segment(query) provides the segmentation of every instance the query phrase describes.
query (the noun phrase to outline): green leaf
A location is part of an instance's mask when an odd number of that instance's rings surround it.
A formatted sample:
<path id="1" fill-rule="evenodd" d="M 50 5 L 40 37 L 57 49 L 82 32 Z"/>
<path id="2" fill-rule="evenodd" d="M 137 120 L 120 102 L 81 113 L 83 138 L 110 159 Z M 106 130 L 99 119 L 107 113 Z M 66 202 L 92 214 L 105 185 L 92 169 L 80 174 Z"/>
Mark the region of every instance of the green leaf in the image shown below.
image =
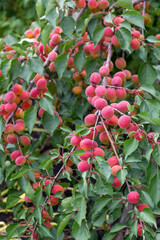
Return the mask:
<path id="1" fill-rule="evenodd" d="M 139 89 L 139 90 L 143 90 L 149 93 L 153 96 L 159 100 L 160 100 L 160 96 L 158 92 L 159 91 L 156 91 L 153 85 L 149 84 L 143 84 Z"/>
<path id="2" fill-rule="evenodd" d="M 28 172 L 31 171 L 31 168 L 25 165 L 23 165 L 21 169 L 20 168 L 20 172 L 19 170 L 18 172 L 11 175 L 11 180 L 17 179 L 21 177 Z"/>
<path id="3" fill-rule="evenodd" d="M 0 116 L 0 136 L 1 136 L 5 128 L 5 124 L 4 120 L 2 116 Z"/>
<path id="4" fill-rule="evenodd" d="M 84 194 L 87 199 L 87 197 L 88 189 L 86 177 L 87 172 L 86 171 L 82 173 L 83 183 Z"/>
<path id="5" fill-rule="evenodd" d="M 134 25 L 138 26 L 142 28 L 144 28 L 144 24 L 143 17 L 140 12 L 133 10 L 128 10 L 124 12 L 122 16 L 129 22 L 133 24 Z"/>
<path id="6" fill-rule="evenodd" d="M 39 19 L 41 17 L 44 11 L 44 7 L 43 2 L 42 0 L 37 0 L 36 5 L 36 9 L 38 17 Z"/>
<path id="7" fill-rule="evenodd" d="M 32 69 L 34 73 L 40 73 L 38 74 L 43 75 L 44 69 L 43 67 L 44 63 L 41 58 L 37 57 L 31 57 L 28 62 L 29 67 Z"/>
<path id="8" fill-rule="evenodd" d="M 159 166 L 160 166 L 160 145 L 155 145 L 153 149 L 153 150 L 152 154 L 154 159 Z"/>
<path id="9" fill-rule="evenodd" d="M 123 27 L 129 30 L 130 31 L 131 31 L 131 27 L 130 23 L 127 22 L 127 21 L 123 21 L 119 24 L 122 28 Z"/>
<path id="10" fill-rule="evenodd" d="M 111 12 L 110 12 L 105 16 L 104 20 L 109 23 L 113 23 L 113 16 Z"/>
<path id="11" fill-rule="evenodd" d="M 93 71 L 94 73 L 94 71 L 96 67 L 97 62 L 96 59 L 87 58 L 87 60 L 85 66 L 86 71 L 87 75 L 88 78 Z"/>
<path id="12" fill-rule="evenodd" d="M 113 234 L 109 233 L 106 232 L 103 237 L 102 240 L 113 240 L 113 239 L 116 235 L 116 233 L 111 233 Z"/>
<path id="13" fill-rule="evenodd" d="M 72 133 L 73 132 L 72 129 L 66 126 L 63 126 L 59 128 L 65 132 Z"/>
<path id="14" fill-rule="evenodd" d="M 84 66 L 86 59 L 84 51 L 79 51 L 74 57 L 74 61 L 75 65 L 79 72 L 81 72 Z"/>
<path id="15" fill-rule="evenodd" d="M 58 74 L 59 79 L 61 78 L 68 64 L 69 54 L 70 53 L 64 53 L 62 54 L 56 58 L 55 63 L 55 67 Z"/>
<path id="16" fill-rule="evenodd" d="M 133 6 L 131 0 L 119 0 L 115 3 L 121 7 L 132 10 L 133 8 Z"/>
<path id="17" fill-rule="evenodd" d="M 46 18 L 51 25 L 51 27 L 52 25 L 54 29 L 55 28 L 57 24 L 58 16 L 58 12 L 57 14 L 56 8 L 51 9 L 46 15 Z"/>
<path id="18" fill-rule="evenodd" d="M 81 203 L 81 204 L 78 211 L 76 218 L 75 216 L 75 220 L 79 225 L 80 227 L 82 223 L 82 222 L 86 217 L 86 211 L 87 207 L 86 202 L 84 197 L 83 196 Z"/>
<path id="19" fill-rule="evenodd" d="M 27 65 L 29 64 L 24 63 L 23 67 L 22 65 L 20 70 L 19 77 L 20 77 L 24 79 L 25 79 L 26 82 L 27 80 L 28 84 L 31 77 L 32 73 L 33 75 L 33 70 Z"/>
<path id="20" fill-rule="evenodd" d="M 53 163 L 54 159 L 46 159 L 43 161 L 42 162 L 40 165 L 42 168 L 43 169 L 47 169 L 49 172 L 49 170 Z"/>
<path id="21" fill-rule="evenodd" d="M 130 227 L 132 232 L 133 232 L 133 233 L 137 238 L 137 221 L 134 221 L 131 225 Z"/>
<path id="22" fill-rule="evenodd" d="M 109 183 L 98 179 L 94 187 L 94 190 L 97 194 L 102 195 L 107 195 L 107 194 L 111 196 L 113 195 L 113 190 L 111 184 L 109 184 Z"/>
<path id="23" fill-rule="evenodd" d="M 147 41 L 152 43 L 156 42 L 160 42 L 156 37 L 151 35 L 152 36 L 148 36 L 146 39 Z"/>
<path id="24" fill-rule="evenodd" d="M 125 158 L 126 158 L 138 148 L 138 144 L 139 144 L 138 140 L 134 139 L 129 139 L 125 141 L 124 142 L 124 148 Z"/>
<path id="25" fill-rule="evenodd" d="M 19 41 L 18 40 L 15 36 L 10 35 L 7 35 L 6 39 L 5 37 L 5 43 L 10 46 L 11 46 Z"/>
<path id="26" fill-rule="evenodd" d="M 122 186 L 124 184 L 126 177 L 128 174 L 128 172 L 127 171 L 122 169 L 122 170 L 117 172 L 116 176 L 120 181 Z"/>
<path id="27" fill-rule="evenodd" d="M 95 47 L 97 45 L 104 35 L 104 28 L 103 27 L 99 27 L 95 29 L 93 33 L 93 37 L 94 45 Z"/>
<path id="28" fill-rule="evenodd" d="M 159 60 L 160 60 L 160 47 L 154 47 L 153 49 L 153 53 L 155 57 Z"/>
<path id="29" fill-rule="evenodd" d="M 112 233 L 117 232 L 126 227 L 125 225 L 120 223 L 117 223 L 111 228 L 110 233 Z"/>
<path id="30" fill-rule="evenodd" d="M 63 17 L 60 23 L 60 26 L 63 30 L 63 32 L 66 36 L 71 37 L 75 29 L 75 25 L 76 25 L 75 21 L 72 17 L 68 16 L 64 16 L 66 17 Z"/>
<path id="31" fill-rule="evenodd" d="M 11 224 L 6 228 L 7 240 L 11 239 L 11 238 L 16 232 L 19 227 L 18 223 L 13 223 Z"/>
<path id="32" fill-rule="evenodd" d="M 73 213 L 66 215 L 60 222 L 60 224 L 58 226 L 57 232 L 58 238 L 62 232 L 72 217 Z"/>
<path id="33" fill-rule="evenodd" d="M 139 213 L 140 217 L 141 220 L 147 223 L 152 225 L 152 224 L 156 227 L 157 226 L 156 221 L 156 219 L 155 219 L 151 210 L 152 209 L 146 208 L 144 209 L 143 210 L 143 211 Z"/>
<path id="34" fill-rule="evenodd" d="M 49 36 L 52 30 L 52 27 L 50 25 L 46 25 L 43 29 L 41 34 L 43 46 L 45 47 L 49 40 Z"/>
<path id="35" fill-rule="evenodd" d="M 91 237 L 87 223 L 84 219 L 81 226 L 79 226 L 77 222 L 74 222 L 72 229 L 73 229 L 72 232 L 72 233 L 76 240 L 83 240 L 81 239 L 87 240 Z"/>
<path id="36" fill-rule="evenodd" d="M 156 205 L 156 207 L 160 200 L 160 181 L 159 176 L 155 175 L 152 179 L 150 184 L 149 186 L 149 190 L 148 192 L 153 201 Z"/>
<path id="37" fill-rule="evenodd" d="M 12 60 L 11 64 L 10 77 L 11 81 L 16 79 L 19 75 L 20 74 L 21 64 L 19 60 L 15 59 L 13 60 Z"/>
<path id="38" fill-rule="evenodd" d="M 59 118 L 56 114 L 53 116 L 52 116 L 46 112 L 45 111 L 42 117 L 42 123 L 45 129 L 47 130 L 52 134 L 58 126 L 59 124 Z"/>
<path id="39" fill-rule="evenodd" d="M 54 238 L 51 233 L 47 226 L 43 225 L 40 226 L 39 224 L 38 229 L 42 236 L 47 237 L 51 238 L 49 239 L 54 239 Z"/>
<path id="40" fill-rule="evenodd" d="M 35 206 L 38 206 L 43 199 L 42 192 L 42 188 L 38 188 L 34 194 L 34 202 Z"/>
<path id="41" fill-rule="evenodd" d="M 38 222 L 41 226 L 42 216 L 41 209 L 38 207 L 36 207 L 33 212 L 34 217 L 35 215 L 36 220 L 38 220 Z"/>
<path id="42" fill-rule="evenodd" d="M 46 111 L 51 115 L 54 116 L 54 112 L 53 108 L 52 99 L 48 98 L 49 97 L 44 97 L 40 100 L 39 104 L 42 109 Z"/>
<path id="43" fill-rule="evenodd" d="M 31 107 L 27 110 L 25 111 L 24 118 L 24 122 L 29 131 L 29 133 L 31 133 L 35 123 L 37 116 L 37 106 L 33 106 Z"/>
<path id="44" fill-rule="evenodd" d="M 128 50 L 130 53 L 130 43 L 132 39 L 131 32 L 127 29 L 123 27 L 121 27 L 121 28 L 117 30 L 115 36 L 116 36 L 118 41 L 121 45 L 122 48 Z"/>
<path id="45" fill-rule="evenodd" d="M 14 194 L 12 194 L 8 196 L 7 199 L 7 204 L 6 209 L 8 209 L 16 205 L 16 204 L 20 199 L 20 197 Z"/>
<path id="46" fill-rule="evenodd" d="M 140 67 L 138 73 L 138 77 L 141 84 L 153 84 L 155 81 L 157 77 L 157 72 L 153 67 L 151 64 L 147 63 L 143 63 Z"/>

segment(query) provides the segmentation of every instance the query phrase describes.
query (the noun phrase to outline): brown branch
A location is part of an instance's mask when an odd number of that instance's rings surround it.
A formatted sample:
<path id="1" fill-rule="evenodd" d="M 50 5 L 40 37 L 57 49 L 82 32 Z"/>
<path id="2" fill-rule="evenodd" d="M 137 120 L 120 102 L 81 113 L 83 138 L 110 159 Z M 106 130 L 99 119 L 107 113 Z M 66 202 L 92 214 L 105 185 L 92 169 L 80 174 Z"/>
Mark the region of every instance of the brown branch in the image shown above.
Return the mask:
<path id="1" fill-rule="evenodd" d="M 107 49 L 108 54 L 106 62 L 106 67 L 110 68 L 109 67 L 110 63 L 112 54 L 112 44 L 111 42 L 108 46 L 108 51 Z M 104 87 L 107 83 L 107 77 L 104 77 L 102 83 L 102 84 Z"/>
<path id="2" fill-rule="evenodd" d="M 143 19 L 143 23 L 144 21 L 145 10 L 146 4 L 146 0 L 144 0 L 142 13 Z M 144 35 L 144 28 L 142 28 L 142 35 Z"/>
<path id="3" fill-rule="evenodd" d="M 76 16 L 75 20 L 76 24 L 77 22 L 83 14 L 84 12 L 87 8 L 87 4 L 86 2 L 86 6 L 80 10 L 79 14 Z"/>

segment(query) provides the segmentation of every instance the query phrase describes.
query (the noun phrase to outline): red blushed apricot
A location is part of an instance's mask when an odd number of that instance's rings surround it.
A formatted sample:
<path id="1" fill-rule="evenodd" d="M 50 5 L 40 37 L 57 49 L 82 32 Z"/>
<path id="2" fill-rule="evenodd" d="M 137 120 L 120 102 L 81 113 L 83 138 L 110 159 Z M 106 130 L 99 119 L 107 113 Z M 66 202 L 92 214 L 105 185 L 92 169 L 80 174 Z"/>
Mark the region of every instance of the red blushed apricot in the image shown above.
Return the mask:
<path id="1" fill-rule="evenodd" d="M 106 89 L 105 98 L 108 100 L 110 100 L 114 98 L 116 94 L 116 92 L 114 88 L 108 88 Z"/>
<path id="2" fill-rule="evenodd" d="M 108 8 L 109 4 L 110 3 L 106 0 L 100 0 L 98 3 L 98 8 L 101 10 Z"/>
<path id="3" fill-rule="evenodd" d="M 96 138 L 98 134 L 98 132 L 96 128 L 94 131 L 94 127 L 90 127 L 89 129 L 91 130 L 90 133 L 82 137 L 83 139 L 88 138 L 92 140 L 93 138 L 94 135 L 94 138 Z"/>
<path id="4" fill-rule="evenodd" d="M 135 204 L 139 202 L 139 196 L 138 192 L 134 191 L 131 191 L 127 196 L 128 203 L 129 202 L 133 204 Z"/>
<path id="5" fill-rule="evenodd" d="M 121 58 L 117 58 L 115 62 L 116 67 L 119 69 L 124 69 L 126 66 L 126 62 L 124 58 L 120 57 Z"/>
<path id="6" fill-rule="evenodd" d="M 115 35 L 113 35 L 111 39 L 111 41 L 115 48 L 120 48 L 121 46 L 121 45 L 118 41 Z"/>
<path id="7" fill-rule="evenodd" d="M 124 129 L 129 127 L 131 122 L 131 120 L 130 116 L 124 115 L 120 117 L 118 121 L 118 123 L 119 127 Z"/>
<path id="8" fill-rule="evenodd" d="M 112 86 L 114 86 L 121 87 L 122 83 L 122 81 L 121 77 L 117 77 L 119 76 L 115 77 L 114 77 L 111 82 Z"/>
<path id="9" fill-rule="evenodd" d="M 5 110 L 5 104 L 1 104 L 0 107 L 0 115 L 2 115 L 2 116 L 7 114 L 7 112 Z"/>
<path id="10" fill-rule="evenodd" d="M 55 62 L 51 62 L 49 66 L 49 70 L 52 72 L 56 72 L 55 66 L 54 63 Z"/>
<path id="11" fill-rule="evenodd" d="M 70 158 L 69 158 L 66 163 L 66 166 L 69 167 L 73 166 L 74 164 L 71 160 Z"/>
<path id="12" fill-rule="evenodd" d="M 114 77 L 118 77 L 117 76 L 121 78 L 122 79 L 122 83 L 125 83 L 126 81 L 126 75 L 124 71 L 121 71 L 117 72 L 115 75 L 114 73 Z"/>
<path id="13" fill-rule="evenodd" d="M 116 96 L 120 99 L 126 98 L 126 90 L 124 89 L 116 89 Z"/>
<path id="14" fill-rule="evenodd" d="M 30 92 L 30 98 L 35 99 L 39 96 L 41 92 L 40 91 L 38 88 L 33 88 Z"/>
<path id="15" fill-rule="evenodd" d="M 138 129 L 134 134 L 134 139 L 138 140 L 140 142 L 144 140 L 145 136 L 145 134 L 142 130 Z"/>
<path id="16" fill-rule="evenodd" d="M 95 95 L 95 87 L 92 85 L 91 85 L 87 87 L 85 91 L 86 96 L 90 97 L 94 97 Z"/>
<path id="17" fill-rule="evenodd" d="M 104 36 L 107 37 L 112 37 L 113 36 L 113 32 L 111 28 L 112 27 L 105 27 L 104 32 Z"/>
<path id="18" fill-rule="evenodd" d="M 50 199 L 47 201 L 53 206 L 54 206 L 58 205 L 59 201 L 60 200 L 53 195 L 50 195 Z"/>
<path id="19" fill-rule="evenodd" d="M 96 127 L 96 128 L 98 131 L 99 132 L 104 132 L 105 130 L 102 124 L 98 124 Z"/>
<path id="20" fill-rule="evenodd" d="M 52 192 L 55 196 L 56 192 L 61 191 L 63 196 L 64 192 L 64 189 L 61 185 L 57 184 L 55 184 L 52 189 Z"/>
<path id="21" fill-rule="evenodd" d="M 7 134 L 12 133 L 14 132 L 14 128 L 13 124 L 6 124 L 4 132 L 5 133 Z"/>
<path id="22" fill-rule="evenodd" d="M 4 97 L 4 102 L 9 103 L 11 103 L 15 101 L 16 97 L 15 93 L 11 91 L 10 91 L 6 93 Z"/>
<path id="23" fill-rule="evenodd" d="M 116 177 L 113 179 L 114 183 L 114 184 L 111 185 L 116 188 L 117 188 L 121 187 L 121 183 L 117 177 Z"/>
<path id="24" fill-rule="evenodd" d="M 122 169 L 122 166 L 116 165 L 114 165 L 111 169 L 111 175 L 115 177 L 118 171 Z"/>
<path id="25" fill-rule="evenodd" d="M 78 170 L 82 173 L 86 171 L 89 171 L 91 167 L 91 165 L 86 161 L 82 161 L 78 163 Z"/>
<path id="26" fill-rule="evenodd" d="M 7 142 L 11 144 L 15 144 L 17 141 L 17 136 L 13 133 L 9 134 L 7 136 Z"/>
<path id="27" fill-rule="evenodd" d="M 82 140 L 80 136 L 75 135 L 75 137 L 74 135 L 71 139 L 71 144 L 75 146 L 79 146 L 79 145 L 81 141 Z"/>
<path id="28" fill-rule="evenodd" d="M 24 165 L 26 162 L 26 158 L 25 157 L 21 155 L 22 156 L 17 157 L 15 161 L 16 165 Z"/>
<path id="29" fill-rule="evenodd" d="M 10 103 L 7 103 L 5 106 L 5 111 L 8 112 L 14 112 L 16 110 L 17 106 L 18 105 L 14 102 Z"/>
<path id="30" fill-rule="evenodd" d="M 19 84 L 15 84 L 13 87 L 13 92 L 17 95 L 21 95 L 23 91 L 23 87 Z"/>
<path id="31" fill-rule="evenodd" d="M 80 74 L 78 73 L 80 72 L 76 72 L 74 73 L 73 74 L 73 78 L 76 82 L 81 80 L 82 78 Z"/>
<path id="32" fill-rule="evenodd" d="M 93 84 L 94 84 L 98 85 L 100 82 L 101 81 L 101 77 L 99 73 L 95 72 L 91 74 L 90 78 L 90 82 Z"/>
<path id="33" fill-rule="evenodd" d="M 95 106 L 95 101 L 101 97 L 96 96 L 95 95 L 92 99 L 91 103 L 94 108 Z"/>
<path id="34" fill-rule="evenodd" d="M 102 66 L 99 70 L 100 75 L 103 77 L 108 76 L 110 71 L 110 69 L 108 67 L 104 66 Z"/>
<path id="35" fill-rule="evenodd" d="M 126 74 L 126 79 L 130 79 L 131 77 L 131 72 L 130 71 L 125 69 L 125 70 L 122 71 Z"/>
<path id="36" fill-rule="evenodd" d="M 28 91 L 23 91 L 21 95 L 20 94 L 20 99 L 24 101 L 29 99 L 30 95 Z"/>
<path id="37" fill-rule="evenodd" d="M 37 82 L 37 81 L 43 78 L 43 76 L 39 74 L 36 74 L 34 78 L 35 85 Z"/>
<path id="38" fill-rule="evenodd" d="M 91 126 L 89 125 L 94 125 L 96 122 L 97 116 L 94 114 L 90 114 L 86 116 L 84 120 L 86 125 Z"/>
<path id="39" fill-rule="evenodd" d="M 25 136 L 21 136 L 20 139 L 21 144 L 24 146 L 25 146 L 29 145 L 31 141 L 29 137 Z"/>
<path id="40" fill-rule="evenodd" d="M 105 99 L 101 98 L 100 98 L 96 100 L 94 104 L 95 108 L 99 110 L 101 110 L 108 105 L 107 101 Z"/>
<path id="41" fill-rule="evenodd" d="M 139 49 L 140 45 L 140 44 L 139 40 L 135 39 L 132 39 L 130 44 L 132 49 L 135 50 Z"/>
<path id="42" fill-rule="evenodd" d="M 25 124 L 22 122 L 18 122 L 20 123 L 16 123 L 14 126 L 14 130 L 18 133 L 23 132 L 25 128 Z"/>
<path id="43" fill-rule="evenodd" d="M 99 136 L 100 141 L 104 144 L 108 144 L 109 143 L 109 139 L 107 133 L 105 132 L 101 132 Z"/>
<path id="44" fill-rule="evenodd" d="M 140 33 L 139 31 L 133 30 L 135 31 L 131 32 L 132 37 L 135 38 L 139 38 L 141 34 Z"/>
<path id="45" fill-rule="evenodd" d="M 128 108 L 130 105 L 131 104 L 127 101 L 122 101 L 118 103 L 118 110 L 123 113 L 128 112 Z"/>
<path id="46" fill-rule="evenodd" d="M 116 115 L 113 115 L 111 118 L 106 120 L 106 123 L 111 126 L 116 126 L 118 123 L 118 119 Z"/>
<path id="47" fill-rule="evenodd" d="M 82 88 L 79 86 L 75 86 L 72 90 L 73 94 L 78 95 L 80 95 L 82 92 Z"/>
<path id="48" fill-rule="evenodd" d="M 21 156 L 21 152 L 18 150 L 16 150 L 12 152 L 10 156 L 10 158 L 14 161 L 15 161 L 17 157 Z"/>
<path id="49" fill-rule="evenodd" d="M 57 45 L 60 41 L 61 40 L 61 36 L 58 34 L 53 34 L 52 38 L 51 39 L 53 43 L 53 44 Z"/>
<path id="50" fill-rule="evenodd" d="M 99 155 L 103 157 L 105 156 L 105 155 L 104 151 L 100 148 L 97 147 L 93 149 L 93 156 L 95 156 Z"/>
<path id="51" fill-rule="evenodd" d="M 108 106 L 107 106 L 103 108 L 102 111 L 102 115 L 104 119 L 109 119 L 114 115 L 114 111 L 112 107 Z"/>
<path id="52" fill-rule="evenodd" d="M 85 150 L 86 153 L 82 155 L 79 156 L 80 159 L 86 161 L 87 161 L 87 159 L 91 157 L 91 152 L 87 150 L 86 152 Z"/>
<path id="53" fill-rule="evenodd" d="M 44 111 L 41 107 L 38 112 L 38 115 L 41 119 L 43 115 L 43 114 L 45 111 L 45 109 Z"/>
<path id="54" fill-rule="evenodd" d="M 26 37 L 30 38 L 34 38 L 34 32 L 32 30 L 29 30 L 25 31 L 25 33 Z"/>
<path id="55" fill-rule="evenodd" d="M 80 146 L 82 150 L 90 150 L 92 148 L 93 144 L 92 145 L 92 140 L 88 139 L 84 139 L 80 142 Z"/>
<path id="56" fill-rule="evenodd" d="M 100 85 L 98 85 L 95 90 L 96 95 L 100 97 L 101 97 L 105 96 L 106 90 L 106 88 L 104 86 Z"/>
<path id="57" fill-rule="evenodd" d="M 84 0 L 76 0 L 76 4 L 77 8 L 84 8 L 86 5 L 86 1 Z"/>
<path id="58" fill-rule="evenodd" d="M 52 51 L 48 54 L 48 59 L 52 62 L 54 62 L 58 55 L 54 50 Z"/>
<path id="59" fill-rule="evenodd" d="M 124 19 L 120 17 L 116 17 L 114 18 L 114 22 L 118 27 L 120 23 L 124 21 Z"/>
<path id="60" fill-rule="evenodd" d="M 47 80 L 43 78 L 43 79 L 38 80 L 36 84 L 37 88 L 40 90 L 46 89 L 45 88 L 47 85 Z"/>
<path id="61" fill-rule="evenodd" d="M 107 161 L 111 168 L 116 165 L 120 165 L 119 164 L 118 160 L 116 156 L 113 156 L 109 158 L 108 161 Z"/>
<path id="62" fill-rule="evenodd" d="M 140 83 L 138 77 L 138 75 L 134 74 L 136 75 L 132 75 L 131 77 L 131 81 L 136 84 L 139 84 Z"/>
<path id="63" fill-rule="evenodd" d="M 129 127 L 125 129 L 128 134 L 133 131 L 135 132 L 137 130 L 137 126 L 133 123 L 131 123 Z M 134 133 L 129 136 L 131 139 L 134 135 Z"/>
<path id="64" fill-rule="evenodd" d="M 21 107 L 24 111 L 28 109 L 32 106 L 32 100 L 28 99 L 30 100 L 24 101 L 25 102 L 21 103 Z"/>
<path id="65" fill-rule="evenodd" d="M 151 208 L 146 204 L 142 203 L 142 204 L 137 205 L 138 211 L 141 212 L 142 212 L 144 208 Z"/>
<path id="66" fill-rule="evenodd" d="M 89 9 L 93 10 L 97 8 L 98 4 L 96 0 L 89 0 L 88 5 Z"/>
<path id="67" fill-rule="evenodd" d="M 42 213 L 42 218 L 46 220 L 44 221 L 50 221 L 51 219 L 50 215 L 49 214 L 46 210 L 43 210 Z"/>

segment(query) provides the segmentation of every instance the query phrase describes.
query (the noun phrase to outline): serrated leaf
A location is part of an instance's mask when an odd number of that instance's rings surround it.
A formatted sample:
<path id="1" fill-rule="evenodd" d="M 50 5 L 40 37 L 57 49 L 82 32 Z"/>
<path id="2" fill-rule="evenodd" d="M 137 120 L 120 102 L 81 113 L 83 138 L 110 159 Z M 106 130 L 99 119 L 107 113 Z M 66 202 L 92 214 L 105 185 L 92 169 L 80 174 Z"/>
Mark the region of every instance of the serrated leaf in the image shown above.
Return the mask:
<path id="1" fill-rule="evenodd" d="M 46 18 L 51 25 L 51 27 L 52 25 L 54 29 L 55 28 L 57 24 L 58 16 L 58 12 L 57 14 L 56 8 L 51 9 L 49 12 L 46 12 Z"/>
<path id="2" fill-rule="evenodd" d="M 54 238 L 51 233 L 47 226 L 41 225 L 42 226 L 38 226 L 38 229 L 43 237 L 49 237 L 50 239 L 54 239 Z"/>
<path id="3" fill-rule="evenodd" d="M 54 116 L 54 112 L 53 108 L 52 99 L 48 98 L 49 97 L 44 97 L 40 100 L 39 104 L 42 109 L 46 111 L 51 115 Z"/>
<path id="4" fill-rule="evenodd" d="M 99 27 L 95 29 L 93 33 L 93 37 L 94 45 L 95 47 L 97 45 L 104 35 L 104 28 L 103 27 Z"/>
<path id="5" fill-rule="evenodd" d="M 23 165 L 19 172 L 15 173 L 11 175 L 11 180 L 17 179 L 21 177 L 28 172 L 31 171 L 31 167 L 30 169 L 29 167 L 24 165 L 24 167 Z"/>
<path id="6" fill-rule="evenodd" d="M 114 224 L 110 231 L 110 233 L 112 233 L 117 232 L 126 227 L 125 225 L 120 223 L 116 223 L 115 226 Z"/>
<path id="7" fill-rule="evenodd" d="M 41 58 L 37 57 L 31 57 L 28 62 L 29 67 L 32 69 L 34 73 L 40 73 L 38 74 L 43 75 L 44 69 L 43 67 L 44 63 Z"/>
<path id="8" fill-rule="evenodd" d="M 42 41 L 44 47 L 45 47 L 49 40 L 49 36 L 51 32 L 52 28 L 50 25 L 46 25 L 43 29 L 41 33 Z"/>
<path id="9" fill-rule="evenodd" d="M 64 53 L 62 54 L 56 58 L 55 63 L 55 68 L 58 74 L 59 79 L 61 78 L 68 64 L 69 54 L 70 53 Z"/>
<path id="10" fill-rule="evenodd" d="M 43 1 L 41 0 L 37 0 L 36 5 L 36 9 L 38 17 L 39 18 L 42 16 L 44 9 Z"/>
<path id="11" fill-rule="evenodd" d="M 20 197 L 14 194 L 12 194 L 7 197 L 7 202 L 6 209 L 8 209 L 16 205 L 16 204 L 20 199 Z"/>
<path id="12" fill-rule="evenodd" d="M 81 72 L 84 66 L 86 58 L 85 55 L 84 51 L 79 51 L 74 57 L 74 63 L 79 72 Z"/>
<path id="13" fill-rule="evenodd" d="M 89 230 L 87 223 L 84 219 L 80 228 L 77 222 L 74 222 L 73 227 L 72 233 L 76 240 L 81 240 L 83 239 L 88 240 L 90 237 L 91 236 Z"/>
<path id="14" fill-rule="evenodd" d="M 37 116 L 37 107 L 33 106 L 31 107 L 27 110 L 25 111 L 24 118 L 24 122 L 29 131 L 29 133 L 31 133 L 35 123 Z"/>
<path id="15" fill-rule="evenodd" d="M 137 149 L 139 144 L 138 140 L 134 139 L 129 139 L 125 141 L 124 142 L 124 148 L 125 158 L 126 158 Z"/>
<path id="16" fill-rule="evenodd" d="M 140 67 L 138 73 L 138 77 L 141 84 L 153 84 L 155 81 L 157 77 L 157 72 L 153 67 L 151 64 L 147 63 L 143 63 Z"/>
<path id="17" fill-rule="evenodd" d="M 73 214 L 71 214 L 73 213 L 69 214 L 63 218 L 58 226 L 57 232 L 58 238 L 62 232 L 70 220 Z"/>
<path id="18" fill-rule="evenodd" d="M 69 37 L 71 37 L 75 29 L 75 24 L 76 26 L 75 20 L 70 16 L 66 16 L 64 17 L 63 17 L 60 23 L 60 27 L 63 29 L 63 33 Z"/>
<path id="19" fill-rule="evenodd" d="M 132 10 L 133 8 L 133 6 L 131 0 L 119 0 L 115 3 L 121 7 Z"/>
<path id="20" fill-rule="evenodd" d="M 81 204 L 78 211 L 76 218 L 75 216 L 75 220 L 79 225 L 80 227 L 82 222 L 86 217 L 86 211 L 87 207 L 86 202 L 84 197 L 83 196 L 81 203 Z"/>
<path id="21" fill-rule="evenodd" d="M 155 145 L 153 149 L 153 150 L 152 154 L 154 159 L 159 166 L 160 166 L 160 145 Z"/>
<path id="22" fill-rule="evenodd" d="M 143 17 L 140 12 L 133 10 L 128 10 L 124 12 L 122 16 L 129 22 L 133 24 L 134 25 L 138 26 L 142 28 L 144 28 L 144 24 Z"/>
<path id="23" fill-rule="evenodd" d="M 11 46 L 19 41 L 18 40 L 15 36 L 10 35 L 7 35 L 6 39 L 5 37 L 5 43 L 10 46 Z"/>
<path id="24" fill-rule="evenodd" d="M 58 126 L 59 125 L 59 121 L 60 121 L 58 116 L 56 114 L 53 116 L 52 116 L 46 112 L 45 111 L 42 117 L 42 123 L 45 129 L 47 130 L 52 134 Z"/>
<path id="25" fill-rule="evenodd" d="M 127 50 L 130 51 L 130 43 L 132 39 L 131 32 L 127 29 L 123 27 L 119 28 L 116 32 L 115 36 L 116 36 L 118 41 L 121 45 L 122 48 Z"/>
<path id="26" fill-rule="evenodd" d="M 146 208 L 144 208 L 142 212 L 138 213 L 140 214 L 140 219 L 145 222 L 152 225 L 152 224 L 156 227 L 157 226 L 156 221 L 156 219 L 155 219 L 151 210 L 152 209 Z"/>

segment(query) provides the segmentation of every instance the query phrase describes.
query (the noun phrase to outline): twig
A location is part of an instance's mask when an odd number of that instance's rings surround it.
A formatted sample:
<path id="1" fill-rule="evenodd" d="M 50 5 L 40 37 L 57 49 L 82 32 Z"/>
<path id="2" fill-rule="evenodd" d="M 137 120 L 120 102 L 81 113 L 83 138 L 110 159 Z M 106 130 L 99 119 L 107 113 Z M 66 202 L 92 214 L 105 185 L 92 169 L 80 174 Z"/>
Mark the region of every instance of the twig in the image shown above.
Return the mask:
<path id="1" fill-rule="evenodd" d="M 106 61 L 106 65 L 105 66 L 109 68 L 110 63 L 112 54 L 112 44 L 111 42 L 108 46 L 107 52 L 108 52 L 107 60 Z M 102 84 L 104 87 L 107 83 L 107 77 L 104 77 L 102 83 Z"/>
<path id="2" fill-rule="evenodd" d="M 146 0 L 144 0 L 143 5 L 143 9 L 142 13 L 143 17 L 143 23 L 144 21 L 145 10 L 146 4 Z M 142 35 L 144 35 L 144 28 L 142 28 Z"/>
<path id="3" fill-rule="evenodd" d="M 77 22 L 83 14 L 84 12 L 87 8 L 87 4 L 86 2 L 86 6 L 80 10 L 79 14 L 76 16 L 75 20 L 76 24 Z"/>

